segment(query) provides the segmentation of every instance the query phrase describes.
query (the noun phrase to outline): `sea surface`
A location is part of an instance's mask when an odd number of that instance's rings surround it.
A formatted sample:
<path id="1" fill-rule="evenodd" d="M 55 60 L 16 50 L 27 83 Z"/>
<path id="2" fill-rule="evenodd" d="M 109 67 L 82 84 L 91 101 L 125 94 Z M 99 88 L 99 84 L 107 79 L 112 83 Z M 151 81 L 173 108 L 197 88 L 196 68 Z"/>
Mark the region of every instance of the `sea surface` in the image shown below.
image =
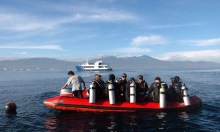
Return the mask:
<path id="1" fill-rule="evenodd" d="M 107 80 L 110 73 L 116 74 L 116 77 L 120 77 L 123 72 L 127 73 L 128 78 L 133 77 L 137 78 L 140 73 L 149 84 L 151 84 L 156 76 L 160 76 L 162 80 L 169 84 L 170 78 L 177 75 L 181 77 L 182 81 L 188 86 L 190 95 L 196 95 L 202 99 L 203 103 L 202 108 L 188 112 L 151 112 L 129 113 L 102 113 L 80 112 L 62 112 L 44 106 L 43 101 L 48 98 L 59 95 L 61 86 L 65 84 L 68 78 L 67 73 L 69 71 L 58 71 L 54 70 L 42 71 L 0 71 L 0 132 L 22 131 L 20 132 L 29 131 L 90 131 L 94 132 L 115 131 L 141 131 L 139 132 L 148 131 L 194 131 L 215 132 L 220 131 L 220 69 L 213 69 L 209 70 L 115 70 L 111 72 L 101 72 L 103 80 Z M 5 113 L 4 106 L 11 101 L 15 102 L 17 106 L 17 115 L 9 115 Z M 96 72 L 75 72 L 76 74 L 81 76 L 85 81 L 88 88 L 89 84 L 93 77 Z"/>

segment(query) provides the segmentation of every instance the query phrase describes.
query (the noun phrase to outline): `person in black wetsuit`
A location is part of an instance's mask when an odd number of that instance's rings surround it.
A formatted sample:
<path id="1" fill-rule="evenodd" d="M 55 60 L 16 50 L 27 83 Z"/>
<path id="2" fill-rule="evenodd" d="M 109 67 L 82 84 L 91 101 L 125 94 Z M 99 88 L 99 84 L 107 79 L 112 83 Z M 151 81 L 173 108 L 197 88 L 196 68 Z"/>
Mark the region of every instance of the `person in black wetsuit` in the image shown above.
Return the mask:
<path id="1" fill-rule="evenodd" d="M 150 88 L 149 89 L 149 100 L 155 102 L 159 102 L 159 98 L 160 92 L 159 93 L 161 86 L 162 85 L 160 84 L 165 83 L 165 88 L 167 92 L 168 87 L 166 83 L 160 80 L 162 79 L 160 77 L 156 77 L 154 81 L 154 83 L 152 83 Z"/>
<path id="2" fill-rule="evenodd" d="M 142 93 L 141 90 L 142 92 L 142 89 L 139 83 L 135 81 L 136 80 L 132 77 L 133 78 L 129 78 L 131 79 L 127 82 L 125 94 L 126 100 L 128 102 L 130 102 L 130 90 L 131 86 L 130 88 L 131 83 L 133 83 L 134 81 L 136 90 L 134 91 L 136 91 L 135 94 L 136 98 L 136 102 L 146 101 L 142 99 L 145 99 L 141 97 L 143 96 L 139 93 Z"/>
<path id="3" fill-rule="evenodd" d="M 146 95 L 148 90 L 148 86 L 147 82 L 143 79 L 143 75 L 139 75 L 138 78 L 137 86 L 138 90 L 137 88 L 138 94 L 138 99 L 136 100 L 141 101 L 146 101 L 147 100 L 147 96 Z"/>
<path id="4" fill-rule="evenodd" d="M 106 86 L 105 93 L 107 100 L 109 97 L 109 91 L 108 86 L 112 83 L 114 87 L 115 99 L 115 101 L 119 101 L 120 95 L 120 85 L 119 84 L 115 82 L 115 75 L 114 74 L 110 74 L 109 77 L 108 81 L 105 82 L 105 88 Z"/>
<path id="5" fill-rule="evenodd" d="M 181 81 L 179 76 L 176 76 L 170 79 L 171 81 L 170 85 L 168 89 L 168 96 L 169 96 L 168 100 L 174 102 L 183 102 L 183 94 L 181 88 L 183 84 Z"/>
<path id="6" fill-rule="evenodd" d="M 104 82 L 101 78 L 101 75 L 97 74 L 95 74 L 94 79 L 92 82 L 94 82 L 94 83 L 96 87 L 96 100 L 105 100 L 106 99 L 105 94 L 105 86 Z"/>
<path id="7" fill-rule="evenodd" d="M 137 89 L 137 83 L 136 83 L 134 78 L 133 77 L 131 78 L 130 79 L 127 83 L 126 87 L 125 96 L 127 102 L 130 102 L 130 84 L 134 82 L 135 82 L 136 92 L 135 94 L 137 99 L 137 92 L 138 94 Z"/>
<path id="8" fill-rule="evenodd" d="M 119 93 L 119 100 L 121 101 L 125 101 L 126 99 L 125 95 L 127 82 L 127 75 L 128 74 L 124 73 L 122 74 L 122 78 L 117 79 L 117 81 L 116 81 L 119 85 L 120 88 Z"/>

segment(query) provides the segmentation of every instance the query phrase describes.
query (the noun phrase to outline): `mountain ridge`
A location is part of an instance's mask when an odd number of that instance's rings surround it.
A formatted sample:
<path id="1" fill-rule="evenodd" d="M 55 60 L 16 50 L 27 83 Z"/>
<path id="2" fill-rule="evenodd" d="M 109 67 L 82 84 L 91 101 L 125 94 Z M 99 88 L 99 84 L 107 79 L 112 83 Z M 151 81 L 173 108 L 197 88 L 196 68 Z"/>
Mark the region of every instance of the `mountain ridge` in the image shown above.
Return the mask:
<path id="1" fill-rule="evenodd" d="M 173 69 L 177 68 L 184 69 L 190 69 L 188 68 L 195 69 L 203 69 L 216 68 L 220 68 L 220 63 L 201 61 L 196 62 L 190 61 L 167 61 L 159 60 L 149 56 L 145 55 L 142 56 L 136 57 L 123 57 L 109 56 L 90 60 L 90 62 L 94 62 L 98 60 L 101 60 L 105 63 L 109 63 L 112 68 L 115 69 Z M 75 70 L 75 66 L 81 64 L 82 62 L 60 60 L 53 58 L 30 58 L 28 59 L 10 60 L 6 60 L 0 61 L 0 71 L 5 70 L 33 70 L 54 69 L 61 69 L 59 70 L 70 69 Z"/>

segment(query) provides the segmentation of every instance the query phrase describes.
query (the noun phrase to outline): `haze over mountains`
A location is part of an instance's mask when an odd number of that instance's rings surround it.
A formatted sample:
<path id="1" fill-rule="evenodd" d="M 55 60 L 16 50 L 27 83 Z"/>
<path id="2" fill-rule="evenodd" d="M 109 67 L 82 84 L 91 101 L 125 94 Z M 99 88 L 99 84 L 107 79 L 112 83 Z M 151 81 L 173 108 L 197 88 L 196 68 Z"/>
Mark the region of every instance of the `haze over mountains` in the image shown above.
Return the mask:
<path id="1" fill-rule="evenodd" d="M 115 69 L 178 69 L 176 68 L 183 69 L 213 69 L 220 68 L 220 64 L 218 63 L 201 61 L 197 62 L 187 61 L 164 61 L 160 60 L 144 55 L 145 56 L 133 57 L 120 57 L 110 56 L 91 60 L 88 62 L 93 62 L 97 60 L 101 60 L 106 63 L 109 63 L 112 68 Z M 46 69 L 57 70 L 75 70 L 75 66 L 80 64 L 83 62 L 75 62 L 60 60 L 49 58 L 33 58 L 29 59 L 11 60 L 8 60 L 0 61 L 0 71 L 13 70 L 42 70 Z"/>

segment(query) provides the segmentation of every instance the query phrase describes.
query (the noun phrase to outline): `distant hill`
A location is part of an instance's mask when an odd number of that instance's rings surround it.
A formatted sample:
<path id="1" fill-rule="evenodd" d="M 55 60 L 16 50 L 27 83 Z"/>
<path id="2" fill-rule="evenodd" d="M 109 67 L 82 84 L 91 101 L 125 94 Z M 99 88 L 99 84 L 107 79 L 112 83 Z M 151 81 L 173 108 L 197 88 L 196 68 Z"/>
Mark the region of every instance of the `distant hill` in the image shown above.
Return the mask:
<path id="1" fill-rule="evenodd" d="M 73 69 L 75 64 L 76 66 L 77 64 L 78 63 L 66 61 L 60 60 L 49 58 L 30 58 L 32 59 L 28 59 L 12 60 L 8 60 L 0 61 L 0 70 L 36 70 L 51 69 L 55 69 L 53 70 L 60 69 Z"/>
<path id="2" fill-rule="evenodd" d="M 109 63 L 111 67 L 118 69 L 173 69 L 171 68 L 176 69 L 178 68 L 183 69 L 190 69 L 188 68 L 195 69 L 199 69 L 216 68 L 220 68 L 220 63 L 209 62 L 201 61 L 197 62 L 187 61 L 164 61 L 160 60 L 144 55 L 143 56 L 137 57 L 126 57 L 120 58 L 112 56 L 106 57 L 99 59 L 95 59 L 92 61 L 101 60 L 104 62 Z"/>
<path id="3" fill-rule="evenodd" d="M 218 63 L 201 61 L 197 62 L 187 61 L 163 61 L 144 55 L 145 56 L 135 57 L 120 57 L 110 56 L 97 59 L 90 60 L 90 62 L 94 62 L 97 60 L 101 60 L 106 63 L 109 63 L 112 68 L 115 69 L 178 69 L 205 69 L 216 68 L 220 68 L 220 64 Z M 35 70 L 52 69 L 56 70 L 57 69 L 61 70 L 68 69 L 75 70 L 75 66 L 80 64 L 83 62 L 73 62 L 48 58 L 33 58 L 29 59 L 11 60 L 8 60 L 0 61 L 0 71 L 5 70 Z"/>

